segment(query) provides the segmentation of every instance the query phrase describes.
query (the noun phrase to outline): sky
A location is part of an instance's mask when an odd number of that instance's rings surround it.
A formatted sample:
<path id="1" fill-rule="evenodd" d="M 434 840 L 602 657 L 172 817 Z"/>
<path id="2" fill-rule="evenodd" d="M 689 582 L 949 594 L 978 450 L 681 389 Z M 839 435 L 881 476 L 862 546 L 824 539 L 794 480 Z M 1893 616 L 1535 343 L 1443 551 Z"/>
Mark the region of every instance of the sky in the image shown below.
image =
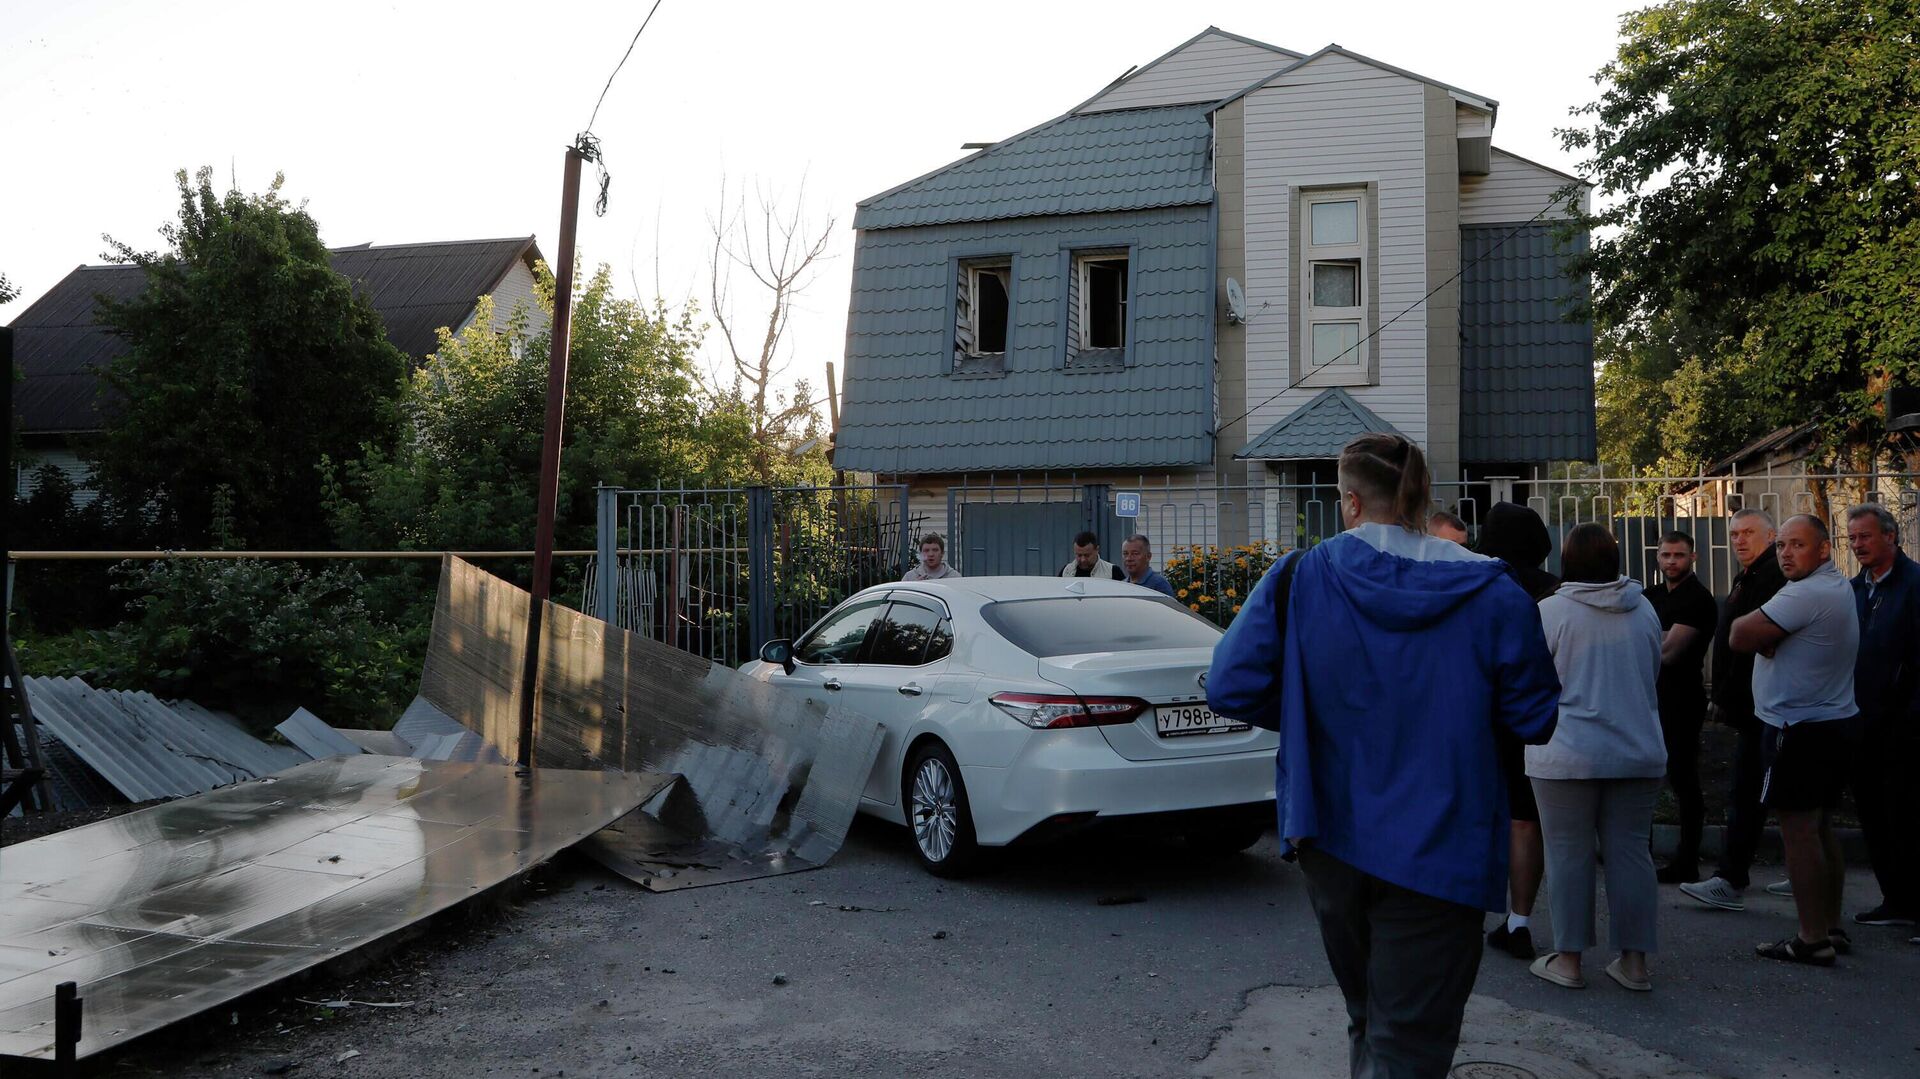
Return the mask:
<path id="1" fill-rule="evenodd" d="M 965 155 L 961 143 L 1003 139 L 1057 115 L 1211 25 L 1304 53 L 1331 43 L 1500 101 L 1495 145 L 1567 172 L 1578 167 L 1553 132 L 1599 93 L 1592 77 L 1615 53 L 1619 14 L 1643 4 L 1604 0 L 1565 5 L 1489 0 L 1478 3 L 1078 3 L 663 0 L 592 124 L 612 179 L 606 216 L 583 207 L 577 245 L 588 266 L 607 263 L 624 292 L 706 307 L 706 267 L 722 193 L 765 192 L 832 234 L 818 275 L 799 299 L 788 334 L 785 381 L 821 378 L 843 349 L 856 202 Z M 652 1 L 408 2 L 0 0 L 0 106 L 11 160 L 0 174 L 0 269 L 23 293 L 0 311 L 6 323 L 78 265 L 103 262 L 104 235 L 150 250 L 177 209 L 174 170 L 213 166 L 217 186 L 259 191 L 284 172 L 284 194 L 315 217 L 329 246 L 535 235 L 545 256 L 556 257 L 563 157 Z M 736 274 L 734 318 L 755 324 L 765 312 Z"/>

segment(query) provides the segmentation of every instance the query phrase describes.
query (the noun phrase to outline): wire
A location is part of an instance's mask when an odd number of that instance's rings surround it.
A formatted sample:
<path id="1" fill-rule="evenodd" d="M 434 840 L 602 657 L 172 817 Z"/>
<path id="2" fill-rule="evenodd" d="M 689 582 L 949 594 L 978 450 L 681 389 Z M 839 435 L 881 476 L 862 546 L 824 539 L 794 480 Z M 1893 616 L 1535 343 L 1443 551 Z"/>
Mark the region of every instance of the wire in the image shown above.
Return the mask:
<path id="1" fill-rule="evenodd" d="M 585 131 L 591 132 L 599 110 L 613 82 L 631 55 L 639 39 L 660 5 L 660 0 L 655 0 L 654 4 L 636 32 L 625 53 L 610 76 L 594 108 Z"/>
<path id="2" fill-rule="evenodd" d="M 1323 364 L 1318 366 L 1308 365 L 1309 369 L 1282 389 L 1232 419 L 1219 424 L 1219 430 L 1232 426 L 1296 388 L 1327 366 L 1336 362 L 1367 343 L 1386 329 L 1425 303 L 1440 291 L 1460 278 L 1464 272 L 1490 257 L 1522 230 L 1533 225 L 1564 200 L 1557 194 L 1531 218 L 1515 226 L 1501 237 L 1496 243 L 1470 262 L 1464 264 L 1451 275 L 1419 299 Z"/>

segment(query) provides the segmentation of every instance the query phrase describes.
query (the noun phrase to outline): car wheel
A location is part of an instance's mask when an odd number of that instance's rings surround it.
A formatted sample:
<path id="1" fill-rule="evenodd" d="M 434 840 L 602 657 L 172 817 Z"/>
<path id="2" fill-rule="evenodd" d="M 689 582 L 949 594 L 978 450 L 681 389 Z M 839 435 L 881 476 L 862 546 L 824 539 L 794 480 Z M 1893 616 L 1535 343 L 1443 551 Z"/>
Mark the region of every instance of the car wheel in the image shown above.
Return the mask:
<path id="1" fill-rule="evenodd" d="M 1207 826 L 1190 828 L 1184 834 L 1185 843 L 1195 851 L 1205 855 L 1226 856 L 1245 851 L 1257 844 L 1267 831 L 1267 822 L 1263 815 L 1260 819 L 1243 819 L 1223 821 Z"/>
<path id="2" fill-rule="evenodd" d="M 946 747 L 934 741 L 913 752 L 903 776 L 903 795 L 916 854 L 923 867 L 939 877 L 963 876 L 977 865 L 979 854 L 969 806 L 960 771 Z"/>

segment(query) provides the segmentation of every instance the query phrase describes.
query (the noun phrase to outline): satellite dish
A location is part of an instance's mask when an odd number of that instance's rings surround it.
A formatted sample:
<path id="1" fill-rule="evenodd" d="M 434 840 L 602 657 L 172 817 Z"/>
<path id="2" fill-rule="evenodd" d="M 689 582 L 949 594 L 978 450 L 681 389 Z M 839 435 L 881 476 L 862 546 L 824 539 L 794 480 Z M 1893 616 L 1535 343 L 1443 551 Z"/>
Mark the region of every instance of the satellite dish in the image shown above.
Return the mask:
<path id="1" fill-rule="evenodd" d="M 1242 286 L 1236 279 L 1229 277 L 1226 281 L 1227 307 L 1227 318 L 1230 323 L 1241 324 L 1246 321 L 1246 298 Z"/>

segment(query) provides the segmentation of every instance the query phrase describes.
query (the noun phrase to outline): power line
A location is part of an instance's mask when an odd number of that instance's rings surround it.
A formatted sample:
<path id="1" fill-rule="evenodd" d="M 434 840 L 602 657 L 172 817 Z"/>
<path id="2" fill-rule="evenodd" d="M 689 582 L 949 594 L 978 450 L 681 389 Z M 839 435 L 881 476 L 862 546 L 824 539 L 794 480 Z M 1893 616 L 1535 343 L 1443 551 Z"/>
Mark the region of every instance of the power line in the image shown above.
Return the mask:
<path id="1" fill-rule="evenodd" d="M 594 123 L 614 80 L 623 68 L 662 1 L 656 0 L 634 35 L 626 51 L 611 73 L 592 111 L 588 124 L 576 138 L 575 147 L 585 159 L 594 163 L 597 171 L 598 192 L 594 207 L 596 216 L 604 217 L 608 207 L 611 176 L 607 168 L 600 139 L 592 133 Z"/>
<path id="2" fill-rule="evenodd" d="M 1420 298 L 1322 365 L 1314 366 L 1310 360 L 1304 373 L 1285 387 L 1237 416 L 1220 424 L 1219 430 L 1237 423 L 1296 388 L 1323 369 L 1363 346 L 1389 327 L 1424 304 L 1440 291 L 1458 279 L 1469 269 L 1495 254 L 1511 238 L 1537 222 L 1563 200 L 1556 195 L 1531 218 L 1515 226 L 1506 233 L 1491 247 L 1470 262 L 1464 264 L 1451 275 Z"/>
<path id="3" fill-rule="evenodd" d="M 613 82 L 631 55 L 638 41 L 660 5 L 660 0 L 655 0 L 654 4 L 633 37 L 625 53 L 610 75 L 594 108 L 585 131 L 591 132 L 599 110 Z"/>

